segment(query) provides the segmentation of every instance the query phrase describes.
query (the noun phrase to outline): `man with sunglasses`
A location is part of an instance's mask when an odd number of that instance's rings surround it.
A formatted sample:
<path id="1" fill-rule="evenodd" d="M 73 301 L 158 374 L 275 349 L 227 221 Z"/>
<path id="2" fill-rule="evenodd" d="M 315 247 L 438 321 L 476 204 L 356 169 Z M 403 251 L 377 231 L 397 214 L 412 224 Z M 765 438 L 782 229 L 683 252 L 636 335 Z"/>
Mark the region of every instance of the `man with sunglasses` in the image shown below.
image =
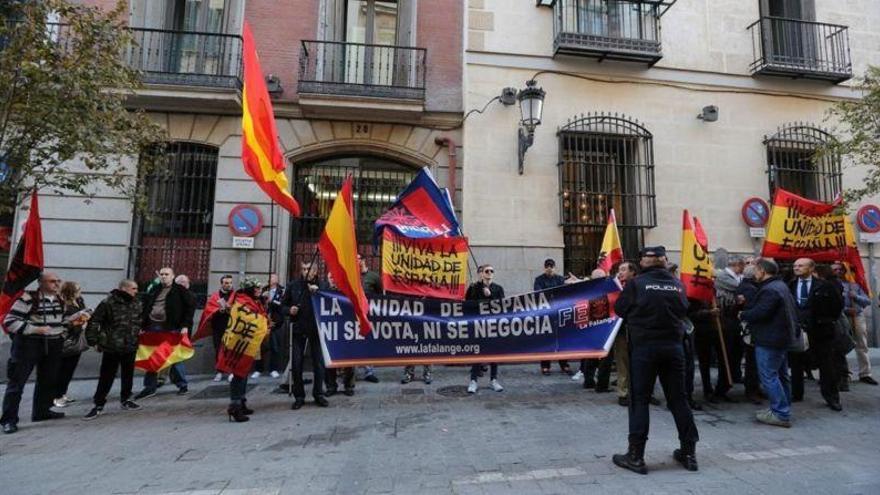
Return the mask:
<path id="1" fill-rule="evenodd" d="M 34 390 L 31 418 L 32 422 L 64 418 L 64 413 L 52 411 L 55 381 L 60 361 L 65 329 L 63 304 L 58 295 L 62 280 L 54 272 L 45 272 L 40 275 L 38 290 L 25 292 L 15 302 L 3 321 L 3 325 L 13 338 L 8 370 L 9 374 L 3 401 L 1 424 L 4 433 L 10 434 L 18 431 L 19 409 L 23 390 L 31 373 L 36 366 L 37 374 Z"/>
<path id="2" fill-rule="evenodd" d="M 483 265 L 478 268 L 478 273 L 480 280 L 471 285 L 467 290 L 466 295 L 466 300 L 483 300 L 504 299 L 504 289 L 499 285 L 493 282 L 495 270 L 491 265 Z M 476 394 L 478 387 L 477 380 L 482 370 L 482 364 L 474 364 L 471 368 L 469 385 L 467 391 L 470 394 Z M 493 390 L 501 393 L 504 389 L 499 382 L 497 378 L 498 372 L 498 363 L 490 363 L 490 385 Z"/>
<path id="3" fill-rule="evenodd" d="M 682 447 L 673 452 L 674 459 L 691 472 L 698 469 L 695 451 L 698 434 L 685 392 L 685 358 L 683 346 L 684 320 L 687 315 L 688 303 L 683 284 L 668 271 L 665 246 L 644 247 L 640 252 L 641 273 L 625 286 L 614 306 L 615 311 L 627 326 L 630 349 L 629 449 L 626 453 L 613 455 L 614 464 L 641 474 L 648 474 L 644 459 L 644 452 L 649 430 L 649 402 L 655 381 L 658 377 L 667 400 L 668 408 L 673 415 Z"/>

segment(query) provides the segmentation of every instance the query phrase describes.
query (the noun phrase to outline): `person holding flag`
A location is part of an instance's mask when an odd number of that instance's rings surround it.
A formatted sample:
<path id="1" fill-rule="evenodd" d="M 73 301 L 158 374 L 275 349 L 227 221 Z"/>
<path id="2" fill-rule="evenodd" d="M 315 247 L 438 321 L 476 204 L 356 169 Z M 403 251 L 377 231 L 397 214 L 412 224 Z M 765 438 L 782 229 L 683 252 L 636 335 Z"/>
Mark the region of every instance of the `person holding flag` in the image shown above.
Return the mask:
<path id="1" fill-rule="evenodd" d="M 324 394 L 325 368 L 318 333 L 317 324 L 314 315 L 314 308 L 311 295 L 322 287 L 319 281 L 317 265 L 313 260 L 301 264 L 301 278 L 290 282 L 285 289 L 283 298 L 281 302 L 281 313 L 289 315 L 292 328 L 292 343 L 293 351 L 292 360 L 293 388 L 294 402 L 291 409 L 298 410 L 305 404 L 305 393 L 303 376 L 305 347 L 308 345 L 313 367 L 313 380 L 312 393 L 316 405 L 323 407 L 330 406 Z"/>

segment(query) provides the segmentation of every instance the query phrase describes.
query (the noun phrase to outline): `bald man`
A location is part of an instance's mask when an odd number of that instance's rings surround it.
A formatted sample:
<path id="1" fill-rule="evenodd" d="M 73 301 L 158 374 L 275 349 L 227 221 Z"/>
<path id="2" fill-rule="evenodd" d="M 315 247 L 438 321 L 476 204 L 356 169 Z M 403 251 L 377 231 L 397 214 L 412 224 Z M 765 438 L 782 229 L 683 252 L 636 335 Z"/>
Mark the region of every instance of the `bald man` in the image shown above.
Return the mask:
<path id="1" fill-rule="evenodd" d="M 63 418 L 65 413 L 52 411 L 55 382 L 63 344 L 64 324 L 64 308 L 58 294 L 62 280 L 55 272 L 43 272 L 39 279 L 39 285 L 37 291 L 27 291 L 16 300 L 3 322 L 13 340 L 9 368 L 10 372 L 3 400 L 3 411 L 0 424 L 4 433 L 11 434 L 18 430 L 19 410 L 23 389 L 35 366 L 37 370 L 31 418 L 33 422 Z"/>

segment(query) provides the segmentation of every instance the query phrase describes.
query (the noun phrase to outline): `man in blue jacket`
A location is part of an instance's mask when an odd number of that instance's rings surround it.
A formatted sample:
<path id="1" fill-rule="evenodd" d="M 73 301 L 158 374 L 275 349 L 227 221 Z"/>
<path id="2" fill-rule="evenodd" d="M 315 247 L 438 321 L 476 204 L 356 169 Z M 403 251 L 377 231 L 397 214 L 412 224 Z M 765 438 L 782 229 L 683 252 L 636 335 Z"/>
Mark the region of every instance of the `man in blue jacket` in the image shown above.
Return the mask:
<path id="1" fill-rule="evenodd" d="M 756 420 L 765 424 L 790 428 L 791 404 L 791 382 L 788 370 L 787 353 L 798 330 L 797 311 L 793 297 L 788 287 L 778 276 L 778 265 L 770 259 L 761 258 L 755 261 L 755 280 L 758 284 L 758 291 L 740 314 L 740 319 L 746 322 L 755 348 L 755 356 L 760 382 L 770 401 L 770 409 L 756 412 Z"/>
<path id="2" fill-rule="evenodd" d="M 627 326 L 630 349 L 629 447 L 627 453 L 614 455 L 613 462 L 619 466 L 641 474 L 648 474 L 643 457 L 649 429 L 649 402 L 656 378 L 659 377 L 670 411 L 673 415 L 682 447 L 674 451 L 673 457 L 688 470 L 694 471 L 698 469 L 695 451 L 698 433 L 685 391 L 684 319 L 687 315 L 688 304 L 683 284 L 668 271 L 665 246 L 644 247 L 640 252 L 641 273 L 625 286 L 614 306 L 615 311 Z"/>

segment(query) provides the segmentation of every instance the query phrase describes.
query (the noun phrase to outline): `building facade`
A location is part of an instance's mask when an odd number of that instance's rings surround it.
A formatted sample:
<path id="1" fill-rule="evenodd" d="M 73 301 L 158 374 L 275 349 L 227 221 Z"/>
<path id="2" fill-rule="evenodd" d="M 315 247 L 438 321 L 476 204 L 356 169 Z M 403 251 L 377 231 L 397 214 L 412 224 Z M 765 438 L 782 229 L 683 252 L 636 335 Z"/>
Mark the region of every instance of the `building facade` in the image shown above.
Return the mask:
<path id="1" fill-rule="evenodd" d="M 132 108 L 144 108 L 167 132 L 167 143 L 145 153 L 162 153 L 169 166 L 148 180 L 148 210 L 137 214 L 130 202 L 111 191 L 98 190 L 91 198 L 40 193 L 47 268 L 83 285 L 87 304 L 94 305 L 123 278 L 132 277 L 144 286 L 163 265 L 188 275 L 199 300 L 218 288 L 221 275 L 245 273 L 263 278 L 278 272 L 283 281 L 299 273 L 299 262 L 311 260 L 331 204 L 347 173 L 354 175 L 355 207 L 362 253 L 373 263 L 372 224 L 421 167 L 429 167 L 442 185 L 451 187 L 460 206 L 461 172 L 456 172 L 457 149 L 461 142 L 464 3 L 457 1 L 303 0 L 263 2 L 239 0 L 131 0 L 129 25 L 136 43 L 125 55 L 131 65 L 143 71 L 145 85 L 131 101 Z M 293 219 L 277 206 L 245 175 L 241 161 L 241 34 L 244 21 L 250 24 L 274 106 L 277 126 L 295 196 L 303 209 L 302 218 Z M 234 250 L 227 217 L 238 204 L 254 205 L 261 211 L 265 228 L 256 236 L 253 250 Z M 136 174 L 139 157 L 128 157 L 129 171 Z M 116 2 L 101 0 L 82 2 L 110 7 Z M 208 370 L 211 364 L 203 359 L 195 368 Z"/>
<path id="2" fill-rule="evenodd" d="M 863 171 L 847 167 L 838 156 L 812 160 L 816 149 L 836 131 L 837 123 L 826 120 L 826 112 L 834 102 L 861 97 L 852 85 L 868 66 L 880 64 L 880 9 L 871 0 L 665 0 L 661 1 L 573 0 L 536 1 L 468 0 L 465 54 L 465 109 L 481 108 L 505 88 L 523 89 L 531 79 L 545 91 L 543 118 L 524 157 L 523 174 L 518 173 L 518 126 L 522 117 L 517 106 L 494 103 L 465 120 L 463 222 L 478 258 L 495 263 L 500 283 L 516 292 L 528 290 L 547 256 L 562 262 L 565 271 L 584 276 L 595 265 L 609 209 L 615 210 L 626 255 L 632 258 L 640 245 L 665 244 L 675 262 L 681 245 L 681 216 L 683 208 L 698 216 L 708 233 L 712 250 L 722 247 L 733 253 L 754 253 L 762 240 L 751 236 L 741 217 L 742 204 L 751 196 L 768 200 L 778 185 L 814 199 L 829 200 L 849 186 L 860 183 Z"/>

